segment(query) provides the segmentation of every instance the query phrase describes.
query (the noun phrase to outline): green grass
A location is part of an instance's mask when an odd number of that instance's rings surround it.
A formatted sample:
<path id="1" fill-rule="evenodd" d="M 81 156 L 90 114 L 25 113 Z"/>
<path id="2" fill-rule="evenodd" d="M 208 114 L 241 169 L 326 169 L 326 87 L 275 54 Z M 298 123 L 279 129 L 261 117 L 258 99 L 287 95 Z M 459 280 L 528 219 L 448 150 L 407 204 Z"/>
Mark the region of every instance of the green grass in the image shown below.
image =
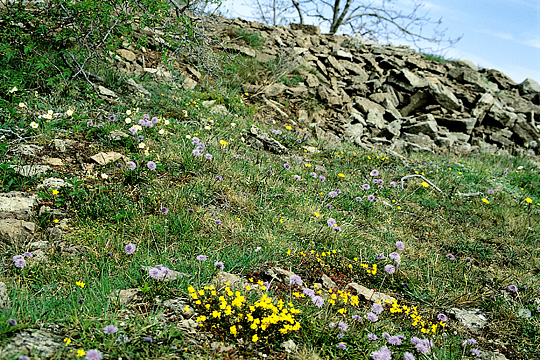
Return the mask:
<path id="1" fill-rule="evenodd" d="M 56 244 L 45 251 L 50 261 L 44 265 L 30 258 L 23 269 L 13 267 L 12 256 L 36 249 L 5 247 L 0 280 L 6 283 L 13 306 L 0 311 L 0 343 L 2 347 L 21 331 L 58 325 L 57 336 L 72 341 L 53 358 L 75 358 L 78 349 L 98 349 L 108 358 L 162 359 L 187 358 L 286 357 L 281 342 L 291 339 L 299 346 L 295 358 L 369 359 L 371 353 L 388 344 L 382 333 L 404 334 L 403 346 L 389 346 L 395 359 L 408 350 L 421 359 L 471 359 L 470 346 L 462 347 L 464 340 L 475 337 L 482 352 L 500 348 L 511 358 L 533 358 L 540 345 L 539 290 L 539 173 L 527 159 L 493 155 L 463 156 L 409 154 L 404 162 L 383 152 L 369 153 L 349 143 L 337 146 L 304 137 L 304 130 L 273 124 L 274 134 L 266 124 L 256 124 L 290 148 L 291 154 L 282 156 L 254 150 L 243 141 L 258 110 L 240 91 L 242 77 L 255 76 L 248 69 L 265 70 L 259 65 L 245 63 L 241 58 L 226 65 L 225 87 L 205 85 L 194 91 L 181 91 L 163 84 L 144 83 L 153 94 L 149 100 L 126 99 L 132 103 L 109 105 L 77 91 L 63 96 L 41 95 L 22 88 L 9 106 L 14 115 L 6 127 L 16 123 L 36 143 L 46 146 L 55 138 L 73 139 L 77 147 L 62 155 L 47 147 L 46 156 L 75 158 L 76 150 L 86 158 L 101 151 L 118 151 L 138 166 L 129 171 L 124 161 L 83 171 L 77 163 L 55 168 L 56 176 L 67 178 L 73 186 L 58 192 L 38 191 L 43 202 L 68 212 L 68 227 L 62 241 L 75 247 L 76 252 L 64 252 Z M 253 306 L 265 293 L 277 307 L 280 300 L 300 311 L 290 324 L 300 324 L 299 328 L 280 333 L 280 326 L 252 329 L 246 319 L 255 312 L 245 305 L 235 308 L 237 318 L 212 315 L 220 309 L 219 295 L 223 295 L 228 305 L 239 296 L 245 296 L 244 303 Z M 445 328 L 440 325 L 428 335 L 434 344 L 431 355 L 420 355 L 409 342 L 412 337 L 428 337 L 420 330 L 454 307 L 483 309 L 490 325 L 478 333 L 470 332 L 450 316 Z M 396 298 L 400 309 L 416 307 L 424 326 L 387 305 L 376 323 L 365 318 L 372 304 L 362 298 L 351 302 L 356 293 L 346 286 L 353 281 Z M 159 304 L 170 298 L 183 298 L 188 308 L 206 316 L 196 337 L 177 325 L 192 312 L 173 314 Z M 225 288 L 207 289 L 217 272 L 214 262 L 223 261 L 226 272 L 240 275 L 252 290 L 230 285 L 239 295 L 228 297 Z M 110 140 L 107 136 L 112 129 L 126 132 L 146 114 L 160 118 L 158 124 L 138 130 L 143 139 Z M 4 169 L 0 181 L 4 189 L 34 192 L 41 179 L 23 179 Z M 335 289 L 319 289 L 325 304 L 319 309 L 302 291 L 304 286 L 314 290 L 324 273 L 336 283 Z M 122 306 L 108 296 L 114 289 L 142 288 L 145 294 L 138 302 Z M 160 265 L 187 275 L 166 283 L 153 280 L 142 267 Z M 269 276 L 266 270 L 277 267 L 292 271 L 303 279 L 303 288 Z M 37 219 L 37 239 L 45 237 L 46 229 L 59 220 L 49 213 Z M 230 115 L 213 115 L 201 102 L 212 99 L 228 107 Z M 407 179 L 403 190 L 399 179 L 418 172 L 443 190 L 423 186 L 420 178 Z M 392 276 L 383 271 L 386 265 L 397 265 L 387 256 L 396 250 L 401 256 L 400 266 Z M 204 290 L 209 309 L 189 296 L 189 286 Z M 212 349 L 211 342 L 234 346 L 230 356 Z M 200 156 L 193 156 L 195 136 L 206 146 Z M 350 327 L 339 340 L 339 329 L 328 325 L 342 321 Z M 376 168 L 384 183 L 380 189 L 369 173 Z M 105 335 L 102 328 L 111 324 L 120 328 L 118 334 Z M 60 114 L 52 119 L 38 118 L 36 114 L 46 114 L 49 109 Z M 137 252 L 128 256 L 123 249 L 129 243 L 136 244 Z M 326 222 L 333 217 L 342 231 L 334 231 Z M 258 281 L 271 283 L 269 290 L 256 290 Z M 532 311 L 528 320 L 518 316 L 520 308 Z M 120 334 L 130 339 L 126 344 L 114 343 Z M 316 154 L 304 152 L 305 145 L 318 147 Z M 229 328 L 234 324 L 242 327 L 235 336 Z M 155 172 L 146 166 L 149 160 L 158 164 Z M 462 197 L 457 194 L 481 192 L 479 196 Z M 396 242 L 405 242 L 405 250 L 397 251 Z M 367 334 L 374 333 L 380 340 L 368 341 Z M 508 291 L 509 284 L 518 286 L 516 294 Z M 8 325 L 7 319 L 17 319 L 18 326 Z M 202 254 L 209 260 L 202 262 L 195 258 Z M 18 102 L 26 102 L 27 108 L 18 108 Z M 33 120 L 39 125 L 35 130 L 29 126 Z M 336 347 L 343 342 L 348 350 Z M 328 194 L 339 189 L 335 198 Z M 373 194 L 378 201 L 367 200 Z M 350 318 L 357 314 L 362 321 Z"/>

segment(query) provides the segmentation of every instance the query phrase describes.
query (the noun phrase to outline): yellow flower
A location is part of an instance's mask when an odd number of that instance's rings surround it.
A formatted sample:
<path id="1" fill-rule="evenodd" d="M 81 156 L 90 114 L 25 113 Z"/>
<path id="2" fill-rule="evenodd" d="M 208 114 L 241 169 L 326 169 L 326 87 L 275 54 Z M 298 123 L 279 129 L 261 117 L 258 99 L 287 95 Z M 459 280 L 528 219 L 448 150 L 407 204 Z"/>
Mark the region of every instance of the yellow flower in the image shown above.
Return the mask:
<path id="1" fill-rule="evenodd" d="M 287 251 L 287 255 L 290 255 L 291 254 L 291 250 L 289 248 Z"/>
<path id="2" fill-rule="evenodd" d="M 257 342 L 259 338 L 258 337 L 256 333 L 254 336 L 253 334 L 252 341 L 253 342 Z"/>
<path id="3" fill-rule="evenodd" d="M 245 96 L 249 96 L 249 93 L 247 92 L 245 92 Z"/>
<path id="4" fill-rule="evenodd" d="M 308 163 L 306 163 L 305 166 L 309 168 L 313 166 L 312 165 Z"/>
<path id="5" fill-rule="evenodd" d="M 85 355 L 85 351 L 83 349 L 79 349 L 78 351 L 77 349 L 77 357 L 81 357 Z"/>
<path id="6" fill-rule="evenodd" d="M 230 327 L 230 331 L 232 335 L 236 336 L 237 334 L 237 329 L 235 325 L 234 325 Z"/>
<path id="7" fill-rule="evenodd" d="M 54 219 L 53 221 L 54 223 L 58 223 L 60 221 L 58 219 Z"/>
<path id="8" fill-rule="evenodd" d="M 314 213 L 315 217 L 319 217 L 321 215 L 319 213 L 315 212 Z"/>
<path id="9" fill-rule="evenodd" d="M 223 147 L 227 146 L 228 144 L 226 141 L 222 140 L 220 140 L 220 145 Z"/>
<path id="10" fill-rule="evenodd" d="M 424 181 L 424 182 L 421 183 L 421 185 L 425 188 L 429 187 L 429 184 L 428 183 Z"/>
<path id="11" fill-rule="evenodd" d="M 84 282 L 78 281 L 77 280 L 76 285 L 82 288 L 84 288 L 85 284 Z"/>
<path id="12" fill-rule="evenodd" d="M 55 189 L 53 191 L 52 189 L 52 194 L 55 195 L 59 194 L 59 191 Z"/>
<path id="13" fill-rule="evenodd" d="M 71 339 L 67 338 L 66 337 L 63 341 L 65 342 L 65 346 L 67 346 L 71 343 Z"/>
<path id="14" fill-rule="evenodd" d="M 485 199 L 487 198 L 482 198 L 482 201 L 487 204 L 489 204 L 489 200 Z"/>
<path id="15" fill-rule="evenodd" d="M 292 130 L 292 127 L 288 125 L 285 127 L 287 130 Z"/>
<path id="16" fill-rule="evenodd" d="M 524 200 L 528 203 L 532 203 L 532 199 L 531 198 L 527 198 Z"/>

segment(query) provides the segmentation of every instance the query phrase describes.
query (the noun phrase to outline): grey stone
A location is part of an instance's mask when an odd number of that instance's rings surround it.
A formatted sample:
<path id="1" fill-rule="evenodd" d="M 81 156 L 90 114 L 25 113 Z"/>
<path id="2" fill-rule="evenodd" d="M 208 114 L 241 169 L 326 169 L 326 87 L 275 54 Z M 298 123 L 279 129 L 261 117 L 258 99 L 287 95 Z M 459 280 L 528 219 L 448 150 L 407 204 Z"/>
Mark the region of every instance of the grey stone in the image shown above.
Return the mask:
<path id="1" fill-rule="evenodd" d="M 484 93 L 478 100 L 475 106 L 472 110 L 471 113 L 473 117 L 477 118 L 479 123 L 483 123 L 482 122 L 486 114 L 490 109 L 493 104 L 495 103 L 495 99 L 492 95 L 488 93 Z"/>
<path id="2" fill-rule="evenodd" d="M 12 151 L 14 155 L 25 156 L 34 156 L 39 152 L 43 151 L 43 146 L 36 145 L 32 144 L 20 144 L 16 146 L 15 146 Z"/>
<path id="3" fill-rule="evenodd" d="M 41 188 L 50 189 L 59 189 L 67 186 L 69 187 L 73 186 L 64 181 L 63 179 L 57 178 L 51 177 L 53 178 L 46 178 L 42 183 L 37 186 L 37 189 L 43 189 Z"/>
<path id="4" fill-rule="evenodd" d="M 465 66 L 474 71 L 478 71 L 479 70 L 475 63 L 469 60 L 457 60 L 456 63 L 460 65 Z"/>
<path id="5" fill-rule="evenodd" d="M 436 101 L 442 106 L 447 109 L 460 111 L 463 109 L 463 105 L 461 101 L 448 89 L 444 85 L 440 83 L 435 83 L 429 82 L 429 88 Z"/>
<path id="6" fill-rule="evenodd" d="M 337 284 L 329 277 L 325 274 L 323 274 L 321 278 L 322 283 L 325 288 L 329 289 L 333 289 L 337 288 Z"/>
<path id="7" fill-rule="evenodd" d="M 367 114 L 371 109 L 376 109 L 380 112 L 378 113 L 384 114 L 385 112 L 385 108 L 379 104 L 366 98 L 360 97 L 355 97 L 354 102 L 355 100 L 355 105 L 363 114 Z"/>
<path id="8" fill-rule="evenodd" d="M 429 120 L 418 122 L 414 124 L 407 126 L 403 127 L 403 131 L 411 134 L 415 134 L 422 133 L 431 137 L 435 137 L 438 131 L 437 123 L 432 115 L 428 113 Z"/>
<path id="9" fill-rule="evenodd" d="M 522 95 L 534 93 L 540 93 L 540 84 L 539 84 L 535 81 L 532 79 L 528 78 L 518 85 L 519 90 Z"/>
<path id="10" fill-rule="evenodd" d="M 251 126 L 249 135 L 260 142 L 260 146 L 269 151 L 275 153 L 280 154 L 284 153 L 289 150 L 279 142 L 271 137 L 266 133 L 254 125 Z"/>
<path id="11" fill-rule="evenodd" d="M 108 138 L 115 141 L 119 141 L 123 139 L 123 138 L 127 138 L 130 136 L 124 132 L 120 130 L 113 130 L 108 134 Z"/>
<path id="12" fill-rule="evenodd" d="M 341 65 L 339 61 L 332 56 L 328 56 L 327 60 L 334 69 L 338 71 L 341 76 L 345 76 L 348 75 L 348 71 Z"/>
<path id="13" fill-rule="evenodd" d="M 460 119 L 449 117 L 437 117 L 436 120 L 439 125 L 447 127 L 450 131 L 455 132 L 462 132 L 467 134 L 471 134 L 478 120 L 478 119 L 474 118 L 470 118 Z"/>
<path id="14" fill-rule="evenodd" d="M 306 80 L 307 85 L 311 88 L 316 88 L 318 87 L 320 83 L 317 77 L 311 73 L 307 75 Z"/>
<path id="15" fill-rule="evenodd" d="M 137 56 L 132 51 L 125 49 L 119 49 L 115 52 L 127 61 L 132 62 L 136 60 Z"/>
<path id="16" fill-rule="evenodd" d="M 388 77 L 387 81 L 389 84 L 394 85 L 406 91 L 412 92 L 417 90 L 421 88 L 424 88 L 428 86 L 427 80 L 416 75 L 410 71 L 405 69 L 400 72 L 392 72 L 394 73 Z"/>
<path id="17" fill-rule="evenodd" d="M 501 103 L 495 102 L 490 108 L 490 109 L 486 115 L 485 119 L 489 119 L 489 121 L 503 128 L 508 126 L 509 128 L 513 127 L 515 123 L 518 118 L 516 114 L 512 112 L 503 109 Z"/>
<path id="18" fill-rule="evenodd" d="M 449 313 L 454 315 L 457 320 L 461 323 L 461 325 L 473 331 L 477 332 L 483 329 L 487 324 L 487 319 L 480 309 L 475 309 L 465 310 L 457 308 L 450 308 Z"/>
<path id="19" fill-rule="evenodd" d="M 7 291 L 7 287 L 5 283 L 1 282 L 0 283 L 0 310 L 5 308 L 9 308 L 10 306 L 10 300 Z"/>
<path id="20" fill-rule="evenodd" d="M 272 268 L 269 268 L 266 272 L 266 274 L 270 276 L 274 279 L 288 285 L 290 284 L 290 277 L 294 275 L 295 275 L 295 273 L 291 271 L 284 269 L 276 267 Z"/>
<path id="21" fill-rule="evenodd" d="M 391 303 L 396 299 L 388 295 L 374 290 L 373 290 L 354 282 L 347 284 L 347 288 L 351 288 L 356 291 L 357 294 L 361 296 L 366 300 L 374 303 L 378 302 L 382 304 Z"/>
<path id="22" fill-rule="evenodd" d="M 356 76 L 356 78 L 355 78 L 357 82 L 363 82 L 368 80 L 369 76 L 367 72 L 359 65 L 345 60 L 341 60 L 340 63 L 345 69 Z"/>
<path id="23" fill-rule="evenodd" d="M 101 95 L 107 97 L 114 98 L 114 99 L 118 98 L 118 96 L 115 92 L 100 85 L 98 85 L 97 88 L 97 92 Z"/>
<path id="24" fill-rule="evenodd" d="M 434 145 L 435 144 L 433 140 L 428 136 L 424 134 L 420 133 L 416 134 L 402 133 L 402 138 L 406 141 L 410 143 L 418 145 L 422 147 L 429 148 L 431 149 Z"/>
<path id="25" fill-rule="evenodd" d="M 487 154 L 496 153 L 498 149 L 498 145 L 488 143 L 480 139 L 479 140 L 473 142 L 474 145 L 478 146 L 478 149 L 481 154 Z"/>
<path id="26" fill-rule="evenodd" d="M 368 111 L 368 113 L 366 119 L 366 123 L 375 127 L 379 129 L 383 129 L 385 127 L 386 123 L 384 119 L 383 114 L 377 108 L 373 108 Z"/>
<path id="27" fill-rule="evenodd" d="M 137 288 L 132 288 L 130 289 L 118 290 L 113 290 L 109 296 L 110 303 L 116 304 L 120 306 L 124 306 L 135 302 L 139 302 L 143 300 L 143 293 Z"/>
<path id="28" fill-rule="evenodd" d="M 181 314 L 192 315 L 193 311 L 192 307 L 189 307 L 189 311 L 187 312 L 185 311 L 186 305 L 187 307 L 189 303 L 188 299 L 184 298 L 175 298 L 173 299 L 169 299 L 165 300 L 162 304 L 162 306 L 176 313 Z"/>
<path id="29" fill-rule="evenodd" d="M 282 83 L 274 83 L 264 89 L 264 93 L 266 97 L 275 97 L 283 93 L 287 88 L 287 86 Z"/>
<path id="30" fill-rule="evenodd" d="M 45 174 L 52 169 L 47 165 L 22 165 L 24 166 L 16 165 L 10 165 L 10 168 L 12 168 L 18 173 L 23 176 L 28 177 L 41 176 Z"/>
<path id="31" fill-rule="evenodd" d="M 282 348 L 288 353 L 294 353 L 296 352 L 298 347 L 296 343 L 292 340 L 291 339 L 286 341 L 285 341 L 279 346 Z"/>
<path id="32" fill-rule="evenodd" d="M 54 356 L 55 353 L 59 351 L 63 345 L 57 336 L 41 330 L 25 330 L 16 334 L 15 336 L 1 352 L 5 355 L 14 357 L 20 354 L 34 355 L 42 359 L 48 359 Z"/>
<path id="33" fill-rule="evenodd" d="M 32 264 L 37 263 L 45 264 L 49 263 L 49 259 L 48 257 L 43 250 L 36 250 L 31 252 L 33 256 L 32 259 Z"/>
<path id="34" fill-rule="evenodd" d="M 353 56 L 350 52 L 341 50 L 335 50 L 330 54 L 339 59 L 344 59 L 349 61 L 353 61 Z"/>
<path id="35" fill-rule="evenodd" d="M 142 69 L 144 72 L 152 75 L 156 77 L 157 80 L 165 81 L 172 80 L 172 73 L 164 70 L 163 69 L 147 68 L 146 67 Z M 186 79 L 188 78 L 187 76 Z"/>
<path id="36" fill-rule="evenodd" d="M 197 86 L 197 82 L 190 77 L 185 77 L 182 83 L 182 86 L 184 90 L 193 90 Z"/>
<path id="37" fill-rule="evenodd" d="M 320 35 L 320 27 L 318 26 L 306 24 L 300 24 L 290 23 L 290 28 L 293 30 L 301 30 L 304 34 L 309 35 Z"/>
<path id="38" fill-rule="evenodd" d="M 428 91 L 421 90 L 413 94 L 409 99 L 409 103 L 404 107 L 400 111 L 401 115 L 405 117 L 410 115 L 416 113 L 416 111 L 424 107 L 431 101 L 431 97 Z"/>
<path id="39" fill-rule="evenodd" d="M 117 160 L 125 158 L 122 154 L 112 151 L 110 152 L 101 152 L 90 157 L 91 159 L 100 165 L 106 165 L 110 163 L 116 162 Z"/>
<path id="40" fill-rule="evenodd" d="M 130 87 L 132 91 L 135 91 L 146 96 L 150 97 L 151 95 L 151 93 L 143 86 L 135 81 L 135 80 L 129 77 L 128 77 L 126 81 L 127 85 Z"/>
<path id="41" fill-rule="evenodd" d="M 361 123 L 357 122 L 357 123 L 347 125 L 344 129 L 344 135 L 353 139 L 358 138 L 360 138 L 364 133 L 364 125 Z"/>
<path id="42" fill-rule="evenodd" d="M 226 272 L 221 271 L 217 273 L 216 274 L 212 280 L 213 285 L 217 288 L 221 288 L 225 286 L 228 282 L 229 286 L 244 286 L 243 280 L 238 276 L 234 274 Z"/>
<path id="43" fill-rule="evenodd" d="M 9 218 L 7 219 L 0 219 L 0 242 L 1 242 L 8 246 L 21 246 L 25 243 L 32 240 L 34 236 L 35 230 L 35 225 L 33 222 L 29 222 L 22 220 L 18 220 Z"/>
<path id="44" fill-rule="evenodd" d="M 37 249 L 44 250 L 44 251 L 48 249 L 49 247 L 49 242 L 47 241 L 38 241 L 36 242 L 30 243 L 28 246 L 30 250 Z"/>
<path id="45" fill-rule="evenodd" d="M 540 134 L 538 130 L 523 118 L 519 118 L 516 122 L 513 127 L 514 133 L 522 140 L 524 144 L 528 144 L 532 142 L 538 141 L 540 138 Z M 520 114 L 517 116 L 521 115 L 523 114 Z"/>
<path id="46" fill-rule="evenodd" d="M 482 352 L 480 355 L 480 359 L 485 360 L 508 360 L 506 356 L 503 354 L 501 354 L 497 349 L 496 351 L 482 350 Z"/>
<path id="47" fill-rule="evenodd" d="M 38 204 L 37 195 L 30 195 L 26 193 L 22 192 L 10 192 L 0 194 L 0 219 L 5 218 L 13 218 L 21 220 L 28 220 L 34 213 L 33 208 Z"/>
<path id="48" fill-rule="evenodd" d="M 68 145 L 66 141 L 61 139 L 54 139 L 53 141 L 53 145 L 55 150 L 61 152 L 65 152 Z"/>
<path id="49" fill-rule="evenodd" d="M 512 133 L 510 130 L 506 129 L 502 129 L 489 135 L 490 140 L 496 143 L 500 144 L 504 146 L 510 146 L 514 145 L 513 141 L 510 140 L 511 135 L 512 137 Z"/>

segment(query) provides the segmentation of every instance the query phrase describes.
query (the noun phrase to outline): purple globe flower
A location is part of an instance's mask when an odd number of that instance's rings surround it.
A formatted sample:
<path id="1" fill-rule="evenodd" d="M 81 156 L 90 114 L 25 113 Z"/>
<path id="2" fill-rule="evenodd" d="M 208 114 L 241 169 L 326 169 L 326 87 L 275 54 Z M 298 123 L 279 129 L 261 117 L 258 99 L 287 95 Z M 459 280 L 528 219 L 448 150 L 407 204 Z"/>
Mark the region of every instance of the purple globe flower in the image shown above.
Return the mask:
<path id="1" fill-rule="evenodd" d="M 8 319 L 8 321 L 7 321 L 9 325 L 14 326 L 18 325 L 17 324 L 17 321 L 14 319 Z"/>
<path id="2" fill-rule="evenodd" d="M 219 219 L 217 219 L 213 222 L 217 225 L 219 225 L 223 222 Z"/>
<path id="3" fill-rule="evenodd" d="M 321 175 L 320 174 L 318 178 L 323 182 L 326 180 L 325 176 Z"/>
<path id="4" fill-rule="evenodd" d="M 395 245 L 396 245 L 397 250 L 404 250 L 405 246 L 405 244 L 401 241 L 397 241 Z"/>
<path id="5" fill-rule="evenodd" d="M 384 268 L 385 272 L 386 272 L 390 275 L 394 274 L 396 270 L 394 266 L 392 265 L 386 265 Z"/>
<path id="6" fill-rule="evenodd" d="M 490 189 L 486 192 L 489 194 L 493 194 L 496 192 L 494 190 Z"/>
<path id="7" fill-rule="evenodd" d="M 368 184 L 363 184 L 362 187 L 363 190 L 368 190 L 370 189 L 370 185 Z"/>
<path id="8" fill-rule="evenodd" d="M 283 165 L 286 170 L 290 170 L 290 165 L 286 163 L 286 164 Z"/>
<path id="9" fill-rule="evenodd" d="M 223 180 L 223 177 L 221 175 L 217 175 L 219 176 L 216 176 L 216 180 L 221 181 Z"/>
<path id="10" fill-rule="evenodd" d="M 156 163 L 152 161 L 149 161 L 147 164 L 147 168 L 153 171 L 155 171 L 157 167 Z"/>
<path id="11" fill-rule="evenodd" d="M 377 335 L 373 333 L 370 333 L 367 335 L 367 339 L 371 341 L 376 341 L 378 339 Z"/>
<path id="12" fill-rule="evenodd" d="M 144 136 L 140 135 L 137 137 L 138 141 L 143 141 L 144 140 Z"/>
<path id="13" fill-rule="evenodd" d="M 366 315 L 369 320 L 373 322 L 377 322 L 378 321 L 378 317 L 375 313 L 371 312 L 368 312 L 370 313 L 366 313 L 368 314 Z"/>
<path id="14" fill-rule="evenodd" d="M 398 346 L 402 344 L 402 339 L 398 336 L 391 336 L 388 338 L 388 342 L 390 345 L 397 346 Z"/>
<path id="15" fill-rule="evenodd" d="M 473 338 L 469 339 L 467 341 L 468 346 L 469 345 L 476 345 L 477 343 L 477 341 Z"/>
<path id="16" fill-rule="evenodd" d="M 370 173 L 371 176 L 374 177 L 378 176 L 379 175 L 379 171 L 377 170 L 372 170 Z"/>
<path id="17" fill-rule="evenodd" d="M 338 193 L 335 191 L 331 191 L 328 193 L 328 197 L 330 198 L 334 198 L 338 196 Z"/>
<path id="18" fill-rule="evenodd" d="M 322 297 L 318 296 L 314 296 L 312 297 L 311 298 L 312 302 L 319 308 L 321 308 L 324 304 L 324 299 Z"/>
<path id="19" fill-rule="evenodd" d="M 342 331 L 347 331 L 349 326 L 345 322 L 341 321 L 339 321 L 337 327 L 338 325 L 338 329 Z"/>
<path id="20" fill-rule="evenodd" d="M 117 119 L 115 115 L 111 115 L 109 118 L 110 121 L 116 121 Z"/>
<path id="21" fill-rule="evenodd" d="M 379 303 L 374 303 L 371 308 L 371 311 L 377 315 L 381 314 L 383 310 L 383 306 Z"/>
<path id="22" fill-rule="evenodd" d="M 382 346 L 380 350 L 372 352 L 370 355 L 370 357 L 374 360 L 391 360 L 391 351 L 386 346 Z"/>
<path id="23" fill-rule="evenodd" d="M 143 118 L 147 120 L 151 118 L 150 117 L 149 114 L 145 114 L 144 113 Z"/>
<path id="24" fill-rule="evenodd" d="M 361 197 L 357 197 L 354 199 L 358 202 L 361 202 L 362 200 L 362 198 Z"/>
<path id="25" fill-rule="evenodd" d="M 133 254 L 136 250 L 136 246 L 132 243 L 128 243 L 125 247 L 125 252 L 128 256 L 129 255 Z"/>
<path id="26" fill-rule="evenodd" d="M 376 200 L 375 196 L 371 194 L 369 195 L 368 195 L 367 199 L 372 202 Z"/>
<path id="27" fill-rule="evenodd" d="M 327 221 L 328 226 L 332 227 L 336 226 L 337 222 L 334 218 L 329 218 Z"/>
<path id="28" fill-rule="evenodd" d="M 315 291 L 309 288 L 304 288 L 303 291 L 304 294 L 310 297 L 311 297 L 315 296 Z"/>
<path id="29" fill-rule="evenodd" d="M 471 354 L 474 356 L 479 356 L 481 353 L 481 351 L 475 348 L 472 348 L 471 350 Z"/>
<path id="30" fill-rule="evenodd" d="M 126 164 L 127 168 L 130 170 L 134 170 L 136 168 L 136 164 L 134 162 L 130 161 L 129 160 Z"/>
<path id="31" fill-rule="evenodd" d="M 415 356 L 411 353 L 409 352 L 405 352 L 403 355 L 403 359 L 406 360 L 415 360 Z"/>
<path id="32" fill-rule="evenodd" d="M 317 174 L 315 172 L 311 172 L 310 175 L 311 177 L 316 178 L 317 178 Z"/>
<path id="33" fill-rule="evenodd" d="M 302 178 L 298 175 L 294 175 L 294 177 L 293 175 L 294 179 L 299 180 Z"/>
<path id="34" fill-rule="evenodd" d="M 154 268 L 149 269 L 148 274 L 151 278 L 157 279 L 161 277 L 162 275 L 162 274 L 161 270 L 156 267 L 152 267 Z"/>
<path id="35" fill-rule="evenodd" d="M 201 155 L 201 151 L 197 149 L 195 149 L 192 151 L 192 155 L 197 157 Z"/>
<path id="36" fill-rule="evenodd" d="M 346 350 L 347 349 L 347 345 L 345 343 L 341 342 L 337 344 L 336 347 L 342 350 Z"/>
<path id="37" fill-rule="evenodd" d="M 295 285 L 302 286 L 303 282 L 299 275 L 292 275 L 290 278 L 290 285 Z"/>
<path id="38" fill-rule="evenodd" d="M 156 124 L 160 121 L 159 120 L 157 117 L 152 117 L 151 121 L 153 125 L 154 123 L 154 125 Z"/>
<path id="39" fill-rule="evenodd" d="M 214 264 L 214 266 L 218 268 L 223 271 L 224 269 L 224 263 L 220 261 L 216 261 Z"/>
<path id="40" fill-rule="evenodd" d="M 437 319 L 443 322 L 447 322 L 448 319 L 446 315 L 444 314 L 438 314 L 437 317 Z"/>
<path id="41" fill-rule="evenodd" d="M 333 227 L 333 230 L 337 232 L 341 231 L 342 230 L 341 227 L 337 226 Z"/>
<path id="42" fill-rule="evenodd" d="M 515 285 L 509 285 L 508 288 L 509 291 L 516 293 L 518 290 L 517 286 Z"/>
<path id="43" fill-rule="evenodd" d="M 382 260 L 386 258 L 384 254 L 385 253 L 381 253 L 377 255 L 376 259 L 378 260 Z"/>
<path id="44" fill-rule="evenodd" d="M 14 257 L 14 258 L 13 262 L 15 267 L 20 268 L 24 268 L 26 265 L 26 260 L 20 255 L 19 254 L 17 258 Z"/>
<path id="45" fill-rule="evenodd" d="M 114 334 L 119 331 L 118 327 L 117 327 L 113 325 L 107 325 L 103 330 L 104 333 L 107 334 Z"/>
<path id="46" fill-rule="evenodd" d="M 169 209 L 165 207 L 162 207 L 160 210 L 160 211 L 163 215 L 167 215 L 169 211 Z"/>
<path id="47" fill-rule="evenodd" d="M 207 153 L 206 155 L 205 153 L 205 158 L 209 160 L 212 160 L 213 158 L 213 156 L 211 154 Z"/>
<path id="48" fill-rule="evenodd" d="M 143 341 L 150 343 L 154 342 L 153 341 L 153 338 L 151 337 L 143 337 Z"/>
<path id="49" fill-rule="evenodd" d="M 199 255 L 195 258 L 199 261 L 202 262 L 207 261 L 207 257 L 206 256 L 201 254 L 202 255 Z"/>
<path id="50" fill-rule="evenodd" d="M 455 260 L 455 256 L 451 254 L 447 254 L 446 257 L 447 259 L 451 260 Z"/>
<path id="51" fill-rule="evenodd" d="M 398 184 L 394 181 L 390 182 L 390 184 L 391 187 L 396 187 L 397 185 Z"/>
<path id="52" fill-rule="evenodd" d="M 102 358 L 102 354 L 99 350 L 91 349 L 93 350 L 88 350 L 85 354 L 87 360 L 101 360 Z"/>
<path id="53" fill-rule="evenodd" d="M 400 260 L 400 257 L 399 253 L 395 252 L 393 252 L 389 254 L 388 257 L 393 260 L 398 261 Z"/>
<path id="54" fill-rule="evenodd" d="M 88 127 L 92 127 L 93 126 L 93 122 L 92 121 L 88 121 L 87 124 Z"/>

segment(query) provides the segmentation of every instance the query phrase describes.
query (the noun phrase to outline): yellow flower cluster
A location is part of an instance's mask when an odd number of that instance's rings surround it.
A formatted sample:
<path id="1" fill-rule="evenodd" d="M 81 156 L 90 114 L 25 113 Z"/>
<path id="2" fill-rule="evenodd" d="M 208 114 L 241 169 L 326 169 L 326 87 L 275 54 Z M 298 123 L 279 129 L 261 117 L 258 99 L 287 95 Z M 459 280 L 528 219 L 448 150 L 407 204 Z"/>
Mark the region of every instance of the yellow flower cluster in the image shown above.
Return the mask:
<path id="1" fill-rule="evenodd" d="M 362 263 L 360 263 L 357 257 L 352 258 L 353 262 L 348 264 L 346 260 L 350 259 L 336 259 L 337 254 L 337 250 L 332 250 L 324 251 L 320 253 L 313 250 L 307 251 L 305 252 L 301 250 L 298 254 L 302 257 L 311 257 L 315 259 L 322 269 L 331 267 L 334 268 L 341 266 L 343 264 L 347 264 L 346 266 L 349 270 L 353 271 L 357 271 L 361 269 L 370 275 L 375 275 L 377 272 L 377 264 L 370 265 Z M 293 254 L 289 248 L 287 251 L 287 255 L 291 256 L 297 254 Z"/>
<path id="2" fill-rule="evenodd" d="M 251 293 L 248 300 L 241 291 L 232 289 L 228 283 L 223 289 L 218 290 L 213 286 L 206 286 L 197 292 L 191 285 L 188 289 L 193 304 L 198 315 L 195 320 L 208 330 L 213 329 L 217 330 L 224 334 L 229 334 L 235 337 L 241 335 L 256 343 L 261 337 L 272 338 L 299 330 L 301 325 L 294 316 L 302 312 L 295 308 L 293 303 L 286 304 L 283 300 L 274 300 L 265 293 L 260 296 Z M 259 289 L 265 291 L 266 287 L 262 285 L 262 281 L 258 281 Z M 244 291 L 249 292 L 253 288 L 246 286 Z M 254 301 L 249 299 L 258 299 Z"/>
<path id="3" fill-rule="evenodd" d="M 418 313 L 417 307 L 415 306 L 410 307 L 406 305 L 400 305 L 395 299 L 391 302 L 387 300 L 387 303 L 392 304 L 389 310 L 391 314 L 402 314 L 411 319 L 413 327 L 419 327 L 421 332 L 424 334 L 436 333 L 439 328 L 441 332 L 442 331 L 446 331 L 446 322 L 440 321 L 438 323 L 434 323 L 430 320 L 426 320 L 420 315 Z"/>

